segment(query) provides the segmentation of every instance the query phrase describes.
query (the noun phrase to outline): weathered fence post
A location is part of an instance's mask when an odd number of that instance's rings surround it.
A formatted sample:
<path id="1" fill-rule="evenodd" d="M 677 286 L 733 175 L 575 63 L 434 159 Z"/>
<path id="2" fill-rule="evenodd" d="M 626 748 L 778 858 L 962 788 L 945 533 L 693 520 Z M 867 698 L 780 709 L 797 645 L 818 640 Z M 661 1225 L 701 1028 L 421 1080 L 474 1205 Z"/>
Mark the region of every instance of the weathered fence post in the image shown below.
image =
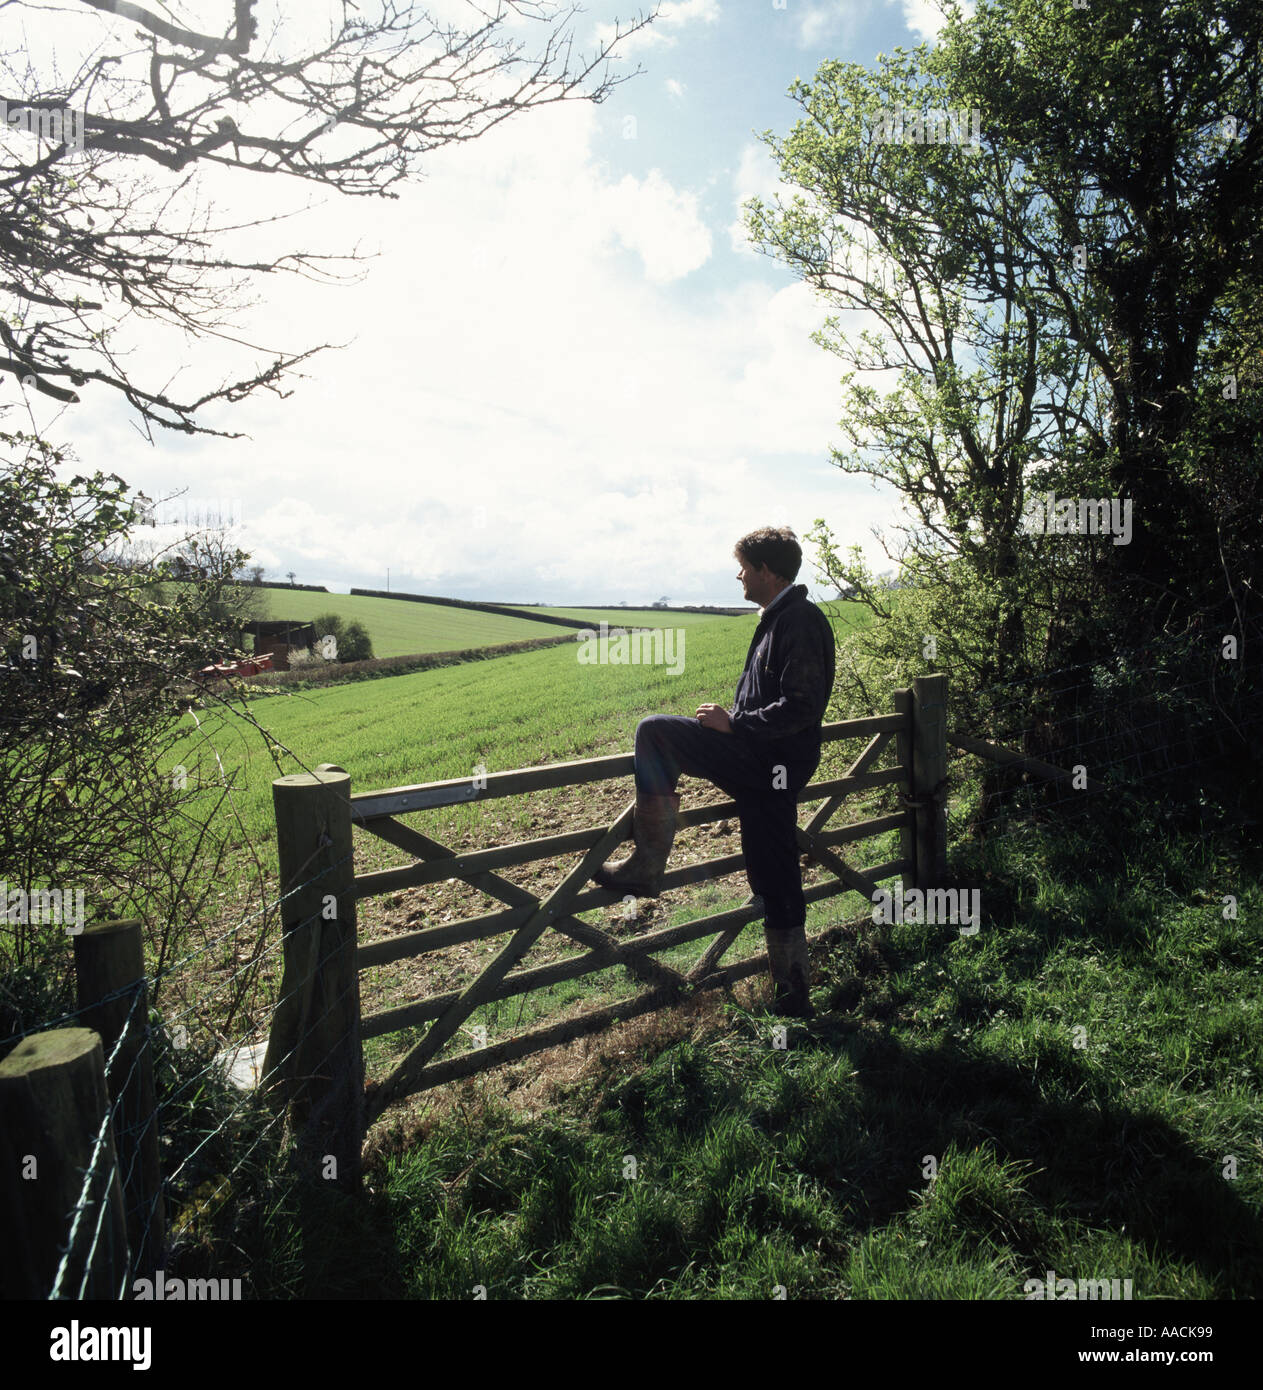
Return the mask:
<path id="1" fill-rule="evenodd" d="M 896 733 L 896 756 L 899 766 L 906 769 L 905 778 L 900 784 L 900 791 L 907 802 L 914 800 L 913 781 L 913 693 L 911 687 L 898 689 L 893 692 L 893 710 L 904 718 L 905 726 Z M 900 831 L 900 857 L 908 865 L 902 876 L 902 888 L 905 894 L 916 886 L 916 835 L 915 824 L 911 822 Z"/>
<path id="2" fill-rule="evenodd" d="M 84 1025 L 101 1035 L 105 1057 L 115 1056 L 105 1079 L 113 1106 L 115 1144 L 122 1174 L 128 1233 L 136 1277 L 150 1277 L 163 1261 L 165 1226 L 152 1058 L 148 1021 L 147 981 L 144 970 L 142 924 L 137 919 L 92 925 L 73 938 L 78 1003 Z"/>
<path id="3" fill-rule="evenodd" d="M 317 1159 L 320 1173 L 344 1188 L 359 1188 L 364 1124 L 364 1074 L 361 1039 L 349 774 L 325 764 L 315 774 L 297 774 L 274 779 L 273 790 L 279 854 L 284 960 L 281 994 L 273 1019 L 264 1066 L 264 1086 L 275 1086 L 279 1102 L 289 1107 L 290 1122 L 308 1155 Z"/>
<path id="4" fill-rule="evenodd" d="M 915 814 L 915 885 L 922 890 L 944 885 L 946 875 L 947 678 L 945 674 L 915 677 L 912 693 L 913 720 L 912 741 L 912 797 Z"/>
<path id="5" fill-rule="evenodd" d="M 0 1064 L 0 1251 L 0 1297 L 7 1299 L 45 1299 L 50 1296 L 82 1195 L 85 1202 L 58 1295 L 68 1298 L 113 1299 L 120 1297 L 129 1270 L 129 1257 L 122 1191 L 114 1146 L 101 1037 L 89 1028 L 67 1028 L 29 1035 Z M 104 1121 L 104 1135 L 85 1194 L 85 1180 Z"/>

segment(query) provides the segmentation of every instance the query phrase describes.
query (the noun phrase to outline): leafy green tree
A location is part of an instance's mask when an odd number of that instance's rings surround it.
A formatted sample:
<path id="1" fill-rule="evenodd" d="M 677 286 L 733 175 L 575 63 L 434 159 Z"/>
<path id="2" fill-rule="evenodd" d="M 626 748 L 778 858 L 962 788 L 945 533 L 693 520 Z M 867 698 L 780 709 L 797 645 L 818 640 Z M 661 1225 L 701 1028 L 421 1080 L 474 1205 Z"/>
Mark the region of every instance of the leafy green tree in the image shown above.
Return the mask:
<path id="1" fill-rule="evenodd" d="M 337 613 L 330 612 L 318 616 L 312 620 L 316 635 L 316 652 L 331 660 L 342 662 L 370 659 L 373 655 L 371 642 L 368 632 L 358 620 L 349 622 Z M 329 637 L 333 641 L 325 645 Z"/>
<path id="2" fill-rule="evenodd" d="M 845 360 L 842 468 L 894 487 L 909 517 L 894 552 L 902 581 L 927 589 L 918 616 L 937 640 L 938 664 L 963 669 L 984 683 L 1080 662 L 1160 637 L 1206 638 L 1233 629 L 1259 647 L 1257 548 L 1245 516 L 1260 498 L 1259 387 L 1247 370 L 1260 356 L 1256 314 L 1263 204 L 1263 124 L 1258 121 L 1261 12 L 1255 4 L 1227 3 L 1210 20 L 1197 0 L 1142 0 L 1130 6 L 1050 7 L 1035 0 L 981 0 L 972 19 L 954 10 L 937 46 L 880 56 L 874 69 L 831 61 L 790 89 L 804 116 L 785 139 L 766 133 L 791 197 L 750 203 L 747 222 L 756 245 L 795 268 L 836 307 L 816 339 Z M 1131 543 L 1034 535 L 1022 523 L 1031 495 L 1052 490 L 1058 497 L 1128 499 L 1135 509 Z M 979 112 L 980 144 L 926 143 L 889 141 L 893 113 L 963 112 Z M 907 671 L 923 659 L 900 626 L 875 625 L 862 636 Z M 817 538 L 841 588 L 866 599 L 873 585 L 861 566 L 836 555 L 826 529 Z"/>
<path id="3" fill-rule="evenodd" d="M 340 654 L 344 652 L 342 659 L 346 661 L 355 661 L 371 659 L 373 655 L 371 639 L 367 630 L 359 620 L 353 620 L 346 625 L 344 632 L 344 642 L 340 649 Z"/>
<path id="4" fill-rule="evenodd" d="M 241 557 L 239 552 L 203 553 L 204 580 L 157 592 L 167 571 L 162 556 L 141 562 L 126 554 L 128 538 L 142 513 L 121 479 L 98 472 L 63 480 L 65 455 L 31 436 L 4 434 L 0 442 L 10 455 L 0 479 L 0 877 L 10 892 L 83 891 L 86 918 L 139 915 L 155 925 L 151 945 L 159 967 L 212 890 L 224 844 L 205 832 L 226 788 L 206 782 L 181 743 L 190 726 L 184 717 L 199 695 L 189 676 L 219 650 L 233 650 L 235 620 L 224 607 L 223 593 Z M 64 954 L 65 926 L 12 919 L 0 925 L 0 974 Z"/>
<path id="5" fill-rule="evenodd" d="M 1056 332 L 1077 352 L 1089 355 L 1102 398 L 1088 437 L 1108 465 L 1111 491 L 1135 501 L 1138 524 L 1131 544 L 1105 550 L 1112 621 L 1139 641 L 1239 616 L 1255 628 L 1258 613 L 1237 612 L 1244 592 L 1257 599 L 1253 576 L 1224 567 L 1222 489 L 1250 479 L 1257 498 L 1258 460 L 1233 459 L 1226 474 L 1209 441 L 1226 430 L 1248 440 L 1263 381 L 1240 381 L 1261 343 L 1256 313 L 1240 314 L 1240 305 L 1257 299 L 1263 274 L 1263 123 L 1260 108 L 1263 12 L 1252 0 L 1223 0 L 1210 11 L 1198 0 L 1147 0 L 1066 10 L 1029 0 L 981 3 L 973 20 L 949 25 L 940 59 L 956 102 L 982 106 L 992 144 L 1020 153 L 1057 234 L 1023 236 L 1025 257 L 1045 285 Z M 1236 376 L 1242 389 L 1226 398 L 1229 376 Z M 1086 265 L 1075 270 L 1073 247 Z"/>
<path id="6" fill-rule="evenodd" d="M 1034 668 L 1059 598 L 1037 560 L 1042 540 L 1023 532 L 1022 519 L 1028 482 L 1040 458 L 1067 445 L 1056 403 L 1084 414 L 1092 409 L 1088 362 L 1053 333 L 1043 286 L 1031 271 L 1020 240 L 1040 219 L 1020 158 L 958 144 L 892 144 L 881 139 L 887 111 L 948 109 L 947 87 L 931 53 L 879 57 L 876 71 L 838 61 L 822 64 L 813 83 L 795 82 L 790 92 L 805 114 L 786 139 L 765 135 L 795 196 L 772 207 L 754 198 L 747 222 L 754 243 L 798 270 L 836 309 L 815 338 L 844 361 L 842 429 L 851 448 L 833 452 L 840 469 L 893 486 L 905 505 L 907 520 L 886 552 L 897 562 L 901 581 L 942 596 L 921 614 L 929 629 L 904 651 L 905 662 L 920 663 L 923 637 L 933 637 L 934 663 L 968 672 L 978 684 L 1013 678 Z M 890 610 L 857 558 L 839 561 L 824 535 L 817 535 L 837 586 L 885 614 Z M 972 588 L 976 620 L 966 623 L 952 590 L 962 584 Z M 871 382 L 874 373 L 886 376 L 884 392 Z"/>

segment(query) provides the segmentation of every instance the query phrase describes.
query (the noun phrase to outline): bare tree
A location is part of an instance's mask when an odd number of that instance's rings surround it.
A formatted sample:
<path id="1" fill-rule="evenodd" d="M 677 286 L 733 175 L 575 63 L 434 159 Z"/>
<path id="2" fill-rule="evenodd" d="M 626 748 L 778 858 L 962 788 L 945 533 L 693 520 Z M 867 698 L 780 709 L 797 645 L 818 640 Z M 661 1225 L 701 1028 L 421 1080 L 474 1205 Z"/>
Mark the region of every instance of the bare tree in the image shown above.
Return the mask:
<path id="1" fill-rule="evenodd" d="M 331 5 L 326 39 L 311 43 L 312 0 L 287 17 L 261 0 L 223 0 L 224 31 L 204 32 L 179 19 L 180 4 L 144 5 L 125 0 L 6 0 L 0 10 L 97 26 L 97 40 L 73 71 L 51 83 L 34 70 L 28 56 L 0 55 L 0 99 L 11 135 L 0 154 L 0 295 L 0 371 L 47 398 L 77 404 L 78 389 L 96 382 L 123 393 L 147 434 L 154 424 L 190 433 L 231 434 L 198 422 L 197 412 L 211 402 L 234 402 L 262 389 L 281 394 L 293 368 L 329 343 L 288 355 L 245 343 L 270 361 L 240 378 L 177 397 L 168 383 L 138 382 L 114 344 L 118 325 L 132 316 L 240 344 L 230 325 L 241 285 L 250 275 L 283 272 L 314 278 L 333 275 L 329 262 L 359 259 L 295 252 L 257 262 L 224 253 L 223 235 L 276 219 L 215 226 L 206 211 L 190 211 L 199 165 L 287 175 L 353 196 L 390 196 L 435 149 L 476 138 L 516 113 L 570 99 L 602 100 L 626 76 L 611 76 L 607 65 L 617 44 L 655 16 L 633 20 L 591 56 L 575 55 L 570 21 L 579 10 L 540 0 L 495 0 L 493 13 L 470 3 L 471 28 L 457 29 L 400 0 L 378 0 L 371 19 L 349 0 Z M 520 21 L 536 21 L 546 33 L 541 50 L 527 55 L 511 28 Z"/>

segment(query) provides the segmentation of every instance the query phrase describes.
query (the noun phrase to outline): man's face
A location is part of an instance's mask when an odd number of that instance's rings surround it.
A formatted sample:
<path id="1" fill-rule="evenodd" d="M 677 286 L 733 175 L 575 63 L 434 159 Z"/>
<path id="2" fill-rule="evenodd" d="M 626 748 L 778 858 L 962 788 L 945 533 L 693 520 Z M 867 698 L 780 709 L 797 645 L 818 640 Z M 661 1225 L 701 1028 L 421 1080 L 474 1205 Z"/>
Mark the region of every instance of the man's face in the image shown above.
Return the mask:
<path id="1" fill-rule="evenodd" d="M 737 578 L 742 582 L 744 597 L 762 608 L 783 583 L 765 564 L 755 567 L 744 557 L 738 556 L 740 567 Z"/>

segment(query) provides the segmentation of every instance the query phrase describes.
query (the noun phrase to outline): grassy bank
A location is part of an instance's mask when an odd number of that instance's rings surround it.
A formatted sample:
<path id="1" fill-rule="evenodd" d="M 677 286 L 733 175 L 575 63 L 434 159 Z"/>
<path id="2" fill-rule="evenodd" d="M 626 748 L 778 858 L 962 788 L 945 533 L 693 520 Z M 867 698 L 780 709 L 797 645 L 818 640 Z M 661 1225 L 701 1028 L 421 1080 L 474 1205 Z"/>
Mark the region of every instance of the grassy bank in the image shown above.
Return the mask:
<path id="1" fill-rule="evenodd" d="M 253 1296 L 471 1298 L 481 1285 L 489 1298 L 775 1298 L 779 1285 L 790 1298 L 1022 1298 L 1025 1281 L 1053 1268 L 1061 1277 L 1132 1279 L 1134 1299 L 1258 1297 L 1263 1290 L 1260 1078 L 1263 1048 L 1257 867 L 1231 832 L 1164 834 L 1153 824 L 1115 819 L 1111 828 L 1017 827 L 988 846 L 959 846 L 950 867 L 966 881 L 983 883 L 984 930 L 968 939 L 947 928 L 853 926 L 817 954 L 815 1000 L 820 1015 L 779 1049 L 749 990 L 627 1024 L 593 1045 L 575 1044 L 400 1106 L 375 1139 L 365 1195 L 355 1200 L 271 1185 L 272 1217 L 251 1222 L 248 1205 L 219 1239 L 243 1244 L 241 1271 Z M 1219 894 L 1226 884 L 1239 899 L 1239 920 L 1225 920 Z"/>

